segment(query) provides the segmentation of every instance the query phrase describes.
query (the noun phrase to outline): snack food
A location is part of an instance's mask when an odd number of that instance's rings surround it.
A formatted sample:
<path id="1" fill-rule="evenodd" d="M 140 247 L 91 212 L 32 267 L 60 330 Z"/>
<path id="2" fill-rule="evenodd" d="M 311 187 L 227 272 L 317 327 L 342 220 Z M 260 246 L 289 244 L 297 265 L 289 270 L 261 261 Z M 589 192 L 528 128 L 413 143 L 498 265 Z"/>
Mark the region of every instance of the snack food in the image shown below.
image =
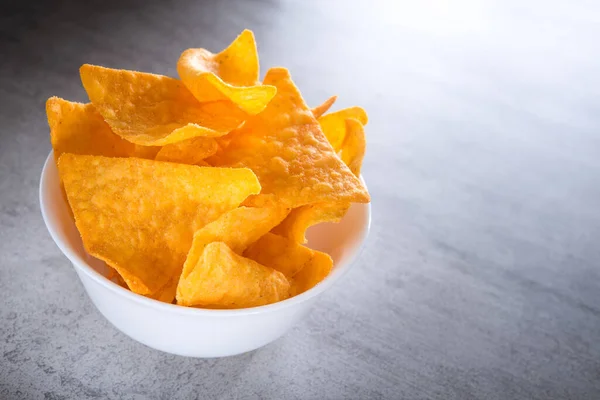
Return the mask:
<path id="1" fill-rule="evenodd" d="M 327 276 L 333 267 L 333 261 L 328 254 L 308 248 L 294 241 L 272 233 L 267 233 L 245 250 L 244 256 L 283 273 L 291 281 L 291 295 L 299 294 L 311 288 Z"/>
<path id="2" fill-rule="evenodd" d="M 116 158 L 65 153 L 58 159 L 58 169 L 79 231 L 87 251 L 117 270 L 134 292 L 152 296 L 180 273 L 195 232 L 224 213 L 237 207 L 248 195 L 259 192 L 260 186 L 253 172 L 245 168 L 238 169 L 201 167 L 133 158 Z"/>
<path id="3" fill-rule="evenodd" d="M 282 273 L 271 268 L 266 267 L 250 259 L 240 256 L 222 242 L 212 242 L 206 246 L 198 263 L 188 277 L 196 284 L 190 287 L 187 296 L 177 300 L 182 305 L 195 305 L 219 308 L 243 308 L 264 305 L 288 298 L 290 294 L 290 283 Z"/>
<path id="4" fill-rule="evenodd" d="M 336 152 L 340 150 L 346 135 L 346 130 L 347 128 L 345 122 L 349 118 L 357 120 L 363 125 L 367 125 L 368 119 L 365 110 L 360 107 L 351 107 L 323 115 L 318 119 L 321 129 Z"/>
<path id="5" fill-rule="evenodd" d="M 224 135 L 244 121 L 246 114 L 229 101 L 219 101 L 203 103 L 198 102 L 181 81 L 165 76 L 134 71 L 120 70 L 85 64 L 80 69 L 81 80 L 91 102 L 115 133 L 131 143 L 147 146 L 162 146 L 197 137 L 216 137 Z"/>
<path id="6" fill-rule="evenodd" d="M 263 83 L 277 87 L 277 93 L 262 113 L 248 119 L 243 126 L 232 132 L 222 150 L 207 160 L 211 165 L 233 167 L 244 166 L 254 170 L 261 184 L 261 194 L 250 199 L 245 203 L 258 206 L 274 202 L 290 207 L 297 207 L 307 204 L 324 201 L 368 202 L 370 198 L 365 188 L 336 154 L 320 129 L 319 124 L 302 98 L 288 71 L 283 68 L 272 68 L 267 73 Z"/>
<path id="7" fill-rule="evenodd" d="M 112 280 L 143 296 L 188 307 L 225 308 L 255 307 L 286 299 L 313 288 L 331 272 L 334 263 L 329 255 L 304 246 L 306 228 L 319 222 L 340 220 L 353 202 L 370 202 L 369 194 L 359 178 L 366 143 L 364 129 L 368 117 L 362 108 L 354 107 L 326 114 L 337 98 L 333 96 L 312 110 L 306 105 L 287 68 L 271 68 L 259 83 L 258 56 L 252 31 L 245 30 L 220 54 L 203 49 L 184 50 L 176 66 L 181 80 L 159 75 L 87 65 L 80 67 L 81 78 L 91 102 L 85 105 L 53 97 L 46 104 L 51 141 L 62 185 L 87 253 L 105 262 L 118 275 Z"/>
<path id="8" fill-rule="evenodd" d="M 252 115 L 256 114 L 263 110 L 276 93 L 276 88 L 272 86 L 262 85 L 258 82 L 259 76 L 258 56 L 253 33 L 245 29 L 234 41 L 230 46 L 218 54 L 214 54 L 205 49 L 189 49 L 183 52 L 177 64 L 177 71 L 182 81 L 194 96 L 201 102 L 209 102 L 223 100 L 229 100 L 246 112 Z"/>

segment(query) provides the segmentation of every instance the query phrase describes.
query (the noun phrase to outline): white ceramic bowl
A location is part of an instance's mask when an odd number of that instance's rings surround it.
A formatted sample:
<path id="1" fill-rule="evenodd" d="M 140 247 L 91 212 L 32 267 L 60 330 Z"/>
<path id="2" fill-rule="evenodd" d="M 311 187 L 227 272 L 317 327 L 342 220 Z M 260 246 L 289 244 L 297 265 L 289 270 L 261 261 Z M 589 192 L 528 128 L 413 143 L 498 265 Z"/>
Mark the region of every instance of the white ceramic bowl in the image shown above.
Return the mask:
<path id="1" fill-rule="evenodd" d="M 41 211 L 47 228 L 56 244 L 72 263 L 89 297 L 104 317 L 118 329 L 130 337 L 150 347 L 173 354 L 196 357 L 223 357 L 251 351 L 272 342 L 281 336 L 306 315 L 322 293 L 329 288 L 347 272 L 359 254 L 368 234 L 370 223 L 370 205 L 354 204 L 340 224 L 319 224 L 308 231 L 309 247 L 330 253 L 334 261 L 334 269 L 326 279 L 307 292 L 278 303 L 254 308 L 231 310 L 213 310 L 190 308 L 164 303 L 143 297 L 123 288 L 106 277 L 109 271 L 105 264 L 86 253 L 61 190 L 52 151 L 45 162 L 40 181 L 40 197 Z"/>

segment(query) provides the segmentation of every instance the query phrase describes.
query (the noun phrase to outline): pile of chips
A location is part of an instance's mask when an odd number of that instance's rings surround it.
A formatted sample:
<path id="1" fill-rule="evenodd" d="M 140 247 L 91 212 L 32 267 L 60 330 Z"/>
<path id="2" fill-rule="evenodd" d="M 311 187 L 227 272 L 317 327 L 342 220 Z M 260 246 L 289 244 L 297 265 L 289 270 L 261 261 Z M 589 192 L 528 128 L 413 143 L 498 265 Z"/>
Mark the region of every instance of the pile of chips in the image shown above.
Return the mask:
<path id="1" fill-rule="evenodd" d="M 314 224 L 341 220 L 352 202 L 370 202 L 369 194 L 358 178 L 365 150 L 364 124 L 368 121 L 364 109 L 354 107 L 326 114 L 336 98 L 332 97 L 313 110 L 307 106 L 286 68 L 271 68 L 259 83 L 259 63 L 253 32 L 245 30 L 226 49 L 216 55 L 205 49 L 187 49 L 176 64 L 180 80 L 154 74 L 83 65 L 79 73 L 91 103 L 83 104 L 52 97 L 46 105 L 50 134 L 61 181 L 86 251 L 113 268 L 121 284 L 137 294 L 184 306 L 211 308 L 241 308 L 259 306 L 283 300 L 312 288 L 329 274 L 334 263 L 329 255 L 304 246 L 306 229 Z"/>

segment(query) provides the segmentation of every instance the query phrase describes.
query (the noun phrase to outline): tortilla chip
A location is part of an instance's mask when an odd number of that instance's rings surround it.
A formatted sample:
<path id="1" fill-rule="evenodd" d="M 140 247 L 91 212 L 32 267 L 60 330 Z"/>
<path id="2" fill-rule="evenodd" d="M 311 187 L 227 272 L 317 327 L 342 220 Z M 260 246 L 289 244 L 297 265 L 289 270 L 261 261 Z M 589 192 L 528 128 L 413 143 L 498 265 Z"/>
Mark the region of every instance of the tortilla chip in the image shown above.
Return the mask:
<path id="1" fill-rule="evenodd" d="M 229 100 L 249 114 L 254 115 L 263 110 L 276 93 L 276 87 L 258 84 L 259 66 L 256 45 L 252 31 L 244 30 L 222 53 L 214 54 L 205 49 L 188 49 L 183 52 L 177 64 L 177 71 L 182 81 L 200 102 L 207 102 Z"/>
<path id="2" fill-rule="evenodd" d="M 328 254 L 320 252 L 315 252 L 315 254 L 311 261 L 292 278 L 290 292 L 291 296 L 295 296 L 304 292 L 312 288 L 325 279 L 330 273 L 333 267 L 333 262 L 331 258 Z"/>
<path id="3" fill-rule="evenodd" d="M 337 100 L 337 96 L 333 95 L 335 96 L 332 96 L 319 106 L 313 108 L 312 111 L 314 117 L 318 119 L 319 118 L 326 112 L 328 111 L 335 102 Z"/>
<path id="4" fill-rule="evenodd" d="M 175 298 L 176 294 L 176 290 L 179 280 L 179 276 L 175 275 L 160 289 L 156 292 L 144 296 L 157 300 L 168 303 L 174 303 Z"/>
<path id="5" fill-rule="evenodd" d="M 339 222 L 344 216 L 350 207 L 350 203 L 341 203 L 325 202 L 306 205 L 293 209 L 285 219 L 271 231 L 274 233 L 287 238 L 299 243 L 306 243 L 305 232 L 311 226 L 325 222 Z"/>
<path id="6" fill-rule="evenodd" d="M 237 254 L 224 243 L 220 242 L 214 242 L 205 246 L 201 257 L 188 276 L 179 283 L 177 300 L 179 305 L 190 306 L 208 306 L 222 308 L 244 308 L 264 305 L 283 300 L 289 297 L 290 284 L 283 274 Z"/>
<path id="7" fill-rule="evenodd" d="M 260 186 L 256 177 L 249 169 L 233 169 L 209 168 L 134 158 L 112 158 L 64 153 L 59 159 L 58 167 L 77 226 L 87 251 L 117 270 L 133 292 L 145 295 L 153 295 L 165 287 L 171 279 L 179 276 L 195 232 L 224 213 L 235 208 L 249 195 L 260 191 Z"/>
<path id="8" fill-rule="evenodd" d="M 153 158 L 159 149 L 154 147 L 139 146 L 124 140 L 113 132 L 91 103 L 85 104 L 72 102 L 56 97 L 50 97 L 46 103 L 46 108 L 51 140 L 56 161 L 63 152 L 86 155 L 100 155 L 112 157 L 128 157 Z"/>
<path id="9" fill-rule="evenodd" d="M 368 117 L 365 110 L 360 107 L 351 107 L 320 116 L 318 121 L 324 134 L 335 151 L 338 152 L 341 148 L 346 135 L 346 119 L 351 118 L 358 120 L 361 124 L 366 125 L 368 121 Z"/>
<path id="10" fill-rule="evenodd" d="M 350 118 L 346 120 L 346 132 L 344 141 L 341 147 L 341 159 L 350 169 L 355 176 L 359 177 L 360 175 L 362 164 L 366 149 L 366 139 L 363 125 L 360 121 Z"/>
<path id="11" fill-rule="evenodd" d="M 294 241 L 271 233 L 267 233 L 254 243 L 247 248 L 243 255 L 261 264 L 279 271 L 289 278 L 295 277 L 299 272 L 305 268 L 309 268 L 313 270 L 331 270 L 333 263 L 330 256 L 324 253 L 309 248 L 297 243 Z M 329 267 L 325 267 L 328 263 Z"/>
<path id="12" fill-rule="evenodd" d="M 194 165 L 196 165 L 206 158 L 216 153 L 218 146 L 215 138 L 199 137 L 194 138 L 171 144 L 162 147 L 156 156 L 155 160 L 162 161 L 166 161 Z"/>
<path id="13" fill-rule="evenodd" d="M 91 101 L 114 132 L 129 142 L 147 146 L 162 146 L 199 136 L 208 137 L 217 137 L 225 134 L 238 126 L 248 115 L 228 100 L 200 104 L 180 81 L 169 77 L 141 72 L 112 69 L 85 64 L 80 69 L 81 79 Z"/>
<path id="14" fill-rule="evenodd" d="M 272 232 L 288 238 L 300 243 L 306 243 L 305 232 L 311 226 L 325 222 L 339 222 L 345 215 L 350 207 L 350 203 L 338 202 L 323 202 L 303 206 L 293 209 L 283 222 L 272 230 Z M 340 154 L 342 161 L 348 166 L 355 176 L 359 177 L 364 156 L 366 149 L 366 140 L 362 123 L 356 119 L 350 118 L 346 120 L 346 129 L 344 141 L 341 147 Z"/>
<path id="15" fill-rule="evenodd" d="M 261 196 L 249 198 L 244 204 L 249 205 L 264 205 L 275 200 L 285 207 L 295 207 L 311 203 L 329 201 L 368 202 L 370 198 L 365 188 L 337 156 L 321 131 L 319 125 L 306 105 L 287 70 L 283 68 L 275 68 L 268 71 L 264 82 L 277 87 L 277 94 L 262 113 L 248 119 L 244 125 L 227 135 L 226 142 L 219 141 L 219 145 L 225 147 L 207 160 L 212 166 L 247 167 L 253 170 L 259 179 L 262 187 Z"/>
<path id="16" fill-rule="evenodd" d="M 222 215 L 216 220 L 208 224 L 194 234 L 193 241 L 187 256 L 182 273 L 182 278 L 185 278 L 197 264 L 203 252 L 205 246 L 212 242 L 223 242 L 234 251 L 241 254 L 245 250 L 247 246 L 254 242 L 282 221 L 290 211 L 280 207 L 251 208 L 247 207 L 239 207 L 228 212 Z"/>

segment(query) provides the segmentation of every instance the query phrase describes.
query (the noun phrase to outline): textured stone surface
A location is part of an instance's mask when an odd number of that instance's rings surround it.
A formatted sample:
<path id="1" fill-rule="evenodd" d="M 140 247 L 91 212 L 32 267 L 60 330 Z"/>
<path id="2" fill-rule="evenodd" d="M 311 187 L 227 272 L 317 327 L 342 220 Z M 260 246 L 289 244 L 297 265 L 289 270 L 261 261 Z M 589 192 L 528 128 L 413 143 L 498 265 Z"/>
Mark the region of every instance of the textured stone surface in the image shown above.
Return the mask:
<path id="1" fill-rule="evenodd" d="M 600 209 L 599 114 L 600 76 L 598 6 L 597 2 L 487 1 L 362 2 L 358 4 L 324 1 L 121 1 L 3 2 L 0 29 L 0 399 L 90 399 L 299 398 L 317 399 L 360 398 L 461 399 L 600 399 Z M 287 65 L 311 106 L 335 93 L 341 96 L 336 108 L 357 104 L 370 111 L 369 148 L 363 172 L 373 197 L 373 230 L 360 262 L 342 282 L 325 295 L 310 317 L 278 342 L 249 354 L 217 360 L 186 359 L 159 353 L 129 339 L 106 323 L 87 299 L 73 269 L 52 242 L 41 220 L 37 197 L 39 172 L 50 148 L 43 104 L 52 94 L 79 101 L 86 99 L 78 77 L 79 65 L 89 63 L 175 75 L 175 63 L 183 48 L 202 46 L 218 51 L 246 26 L 256 32 L 263 67 Z"/>

